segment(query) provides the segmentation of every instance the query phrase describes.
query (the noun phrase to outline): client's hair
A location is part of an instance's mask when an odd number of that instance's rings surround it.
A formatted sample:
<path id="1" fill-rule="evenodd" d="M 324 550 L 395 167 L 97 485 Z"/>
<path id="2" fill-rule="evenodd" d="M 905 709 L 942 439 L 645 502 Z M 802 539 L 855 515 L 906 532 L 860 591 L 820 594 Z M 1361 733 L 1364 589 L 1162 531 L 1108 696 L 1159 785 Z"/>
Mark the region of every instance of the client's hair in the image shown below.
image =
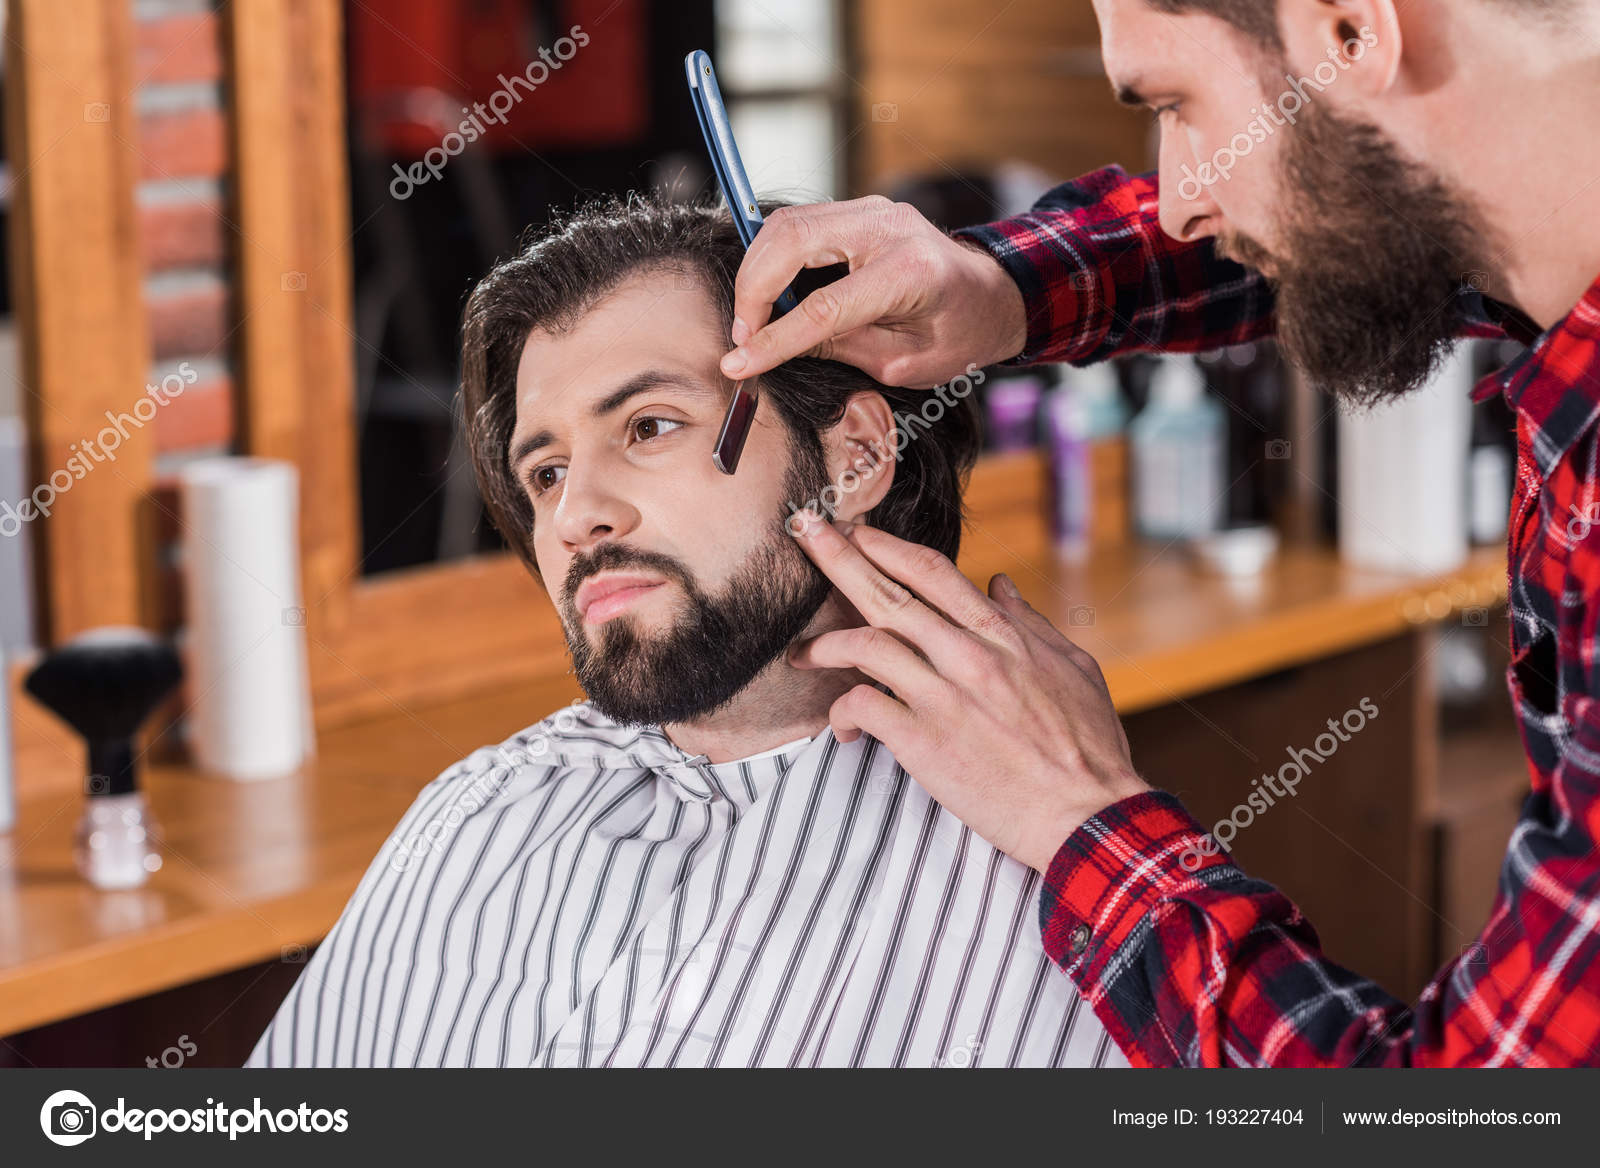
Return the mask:
<path id="1" fill-rule="evenodd" d="M 533 329 L 563 330 L 569 328 L 627 277 L 646 270 L 688 273 L 711 293 L 722 323 L 721 334 L 707 343 L 724 341 L 731 327 L 734 280 L 745 249 L 725 208 L 669 202 L 658 196 L 631 194 L 625 199 L 607 195 L 554 220 L 513 258 L 497 265 L 479 282 L 467 302 L 462 331 L 461 413 L 478 485 L 494 525 L 535 575 L 532 506 L 505 462 L 516 419 L 516 374 L 525 342 Z M 963 523 L 962 488 L 980 446 L 976 407 L 968 391 L 930 427 L 922 414 L 895 445 L 901 449 L 888 492 L 864 520 L 883 530 L 956 557 Z M 838 423 L 852 394 L 869 389 L 881 393 L 898 419 L 920 412 L 935 397 L 925 389 L 887 387 L 853 366 L 814 358 L 796 358 L 761 376 L 761 398 L 783 420 L 798 451 L 809 451 L 813 464 L 821 458 L 820 433 Z M 763 202 L 764 215 L 784 204 Z"/>

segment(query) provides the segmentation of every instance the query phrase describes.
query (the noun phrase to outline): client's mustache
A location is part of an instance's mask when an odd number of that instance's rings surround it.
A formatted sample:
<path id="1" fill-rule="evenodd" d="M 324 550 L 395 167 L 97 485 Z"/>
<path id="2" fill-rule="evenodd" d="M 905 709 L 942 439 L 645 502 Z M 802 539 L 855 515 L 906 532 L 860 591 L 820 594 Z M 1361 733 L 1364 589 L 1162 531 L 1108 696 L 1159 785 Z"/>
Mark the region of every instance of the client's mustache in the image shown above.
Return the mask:
<path id="1" fill-rule="evenodd" d="M 604 571 L 638 568 L 653 570 L 679 582 L 691 595 L 694 590 L 693 579 L 687 567 L 675 558 L 664 553 L 643 551 L 615 543 L 603 543 L 590 553 L 575 555 L 569 565 L 563 584 L 563 604 L 569 612 L 575 611 L 575 596 L 578 589 L 586 579 Z"/>

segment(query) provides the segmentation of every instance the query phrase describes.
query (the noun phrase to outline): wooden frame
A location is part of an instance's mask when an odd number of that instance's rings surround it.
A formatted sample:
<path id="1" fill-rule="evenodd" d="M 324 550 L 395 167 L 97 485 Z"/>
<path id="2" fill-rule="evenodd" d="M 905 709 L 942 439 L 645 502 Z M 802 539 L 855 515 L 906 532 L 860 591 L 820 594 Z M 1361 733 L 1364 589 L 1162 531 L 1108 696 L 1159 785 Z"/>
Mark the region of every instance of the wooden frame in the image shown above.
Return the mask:
<path id="1" fill-rule="evenodd" d="M 31 440 L 32 481 L 43 485 L 54 474 L 87 471 L 57 496 L 47 519 L 33 521 L 40 638 L 49 645 L 95 625 L 151 623 L 154 558 L 149 492 L 153 470 L 152 442 L 124 441 L 105 462 L 87 456 L 79 445 L 106 426 L 105 412 L 128 412 L 142 393 L 150 356 L 134 200 L 139 164 L 137 119 L 132 96 L 133 22 L 128 0 L 7 0 L 7 132 L 15 179 L 11 235 L 25 415 Z"/>
<path id="2" fill-rule="evenodd" d="M 231 113 L 236 193 L 241 450 L 291 461 L 301 469 L 302 574 L 316 722 L 325 728 L 423 701 L 437 701 L 521 679 L 562 676 L 569 668 L 559 620 L 539 585 L 509 552 L 363 578 L 361 573 L 354 395 L 354 346 L 345 141 L 341 7 L 338 0 L 256 0 L 230 6 L 227 36 L 233 99 Z M 1037 459 L 975 475 L 967 500 L 972 510 L 996 517 L 986 498 L 1026 518 L 1025 528 L 1036 535 L 1045 498 Z M 1029 487 L 1017 500 L 1016 479 Z"/>
<path id="3" fill-rule="evenodd" d="M 443 699 L 504 680 L 566 671 L 565 650 L 558 619 L 536 583 L 509 552 L 363 579 L 359 557 L 351 274 L 341 8 L 337 0 L 254 0 L 228 9 L 237 231 L 241 450 L 294 462 L 301 472 L 302 572 L 316 722 L 325 727 L 416 701 Z"/>
<path id="4" fill-rule="evenodd" d="M 359 561 L 358 500 L 351 275 L 341 14 L 339 0 L 254 0 L 229 7 L 228 43 L 237 230 L 240 450 L 291 461 L 301 470 L 302 572 L 315 715 L 318 727 L 331 727 L 415 703 L 447 700 L 491 685 L 566 674 L 569 667 L 559 619 L 538 585 L 509 551 L 364 578 Z M 1023 505 L 1030 515 L 1043 505 L 1038 494 Z"/>

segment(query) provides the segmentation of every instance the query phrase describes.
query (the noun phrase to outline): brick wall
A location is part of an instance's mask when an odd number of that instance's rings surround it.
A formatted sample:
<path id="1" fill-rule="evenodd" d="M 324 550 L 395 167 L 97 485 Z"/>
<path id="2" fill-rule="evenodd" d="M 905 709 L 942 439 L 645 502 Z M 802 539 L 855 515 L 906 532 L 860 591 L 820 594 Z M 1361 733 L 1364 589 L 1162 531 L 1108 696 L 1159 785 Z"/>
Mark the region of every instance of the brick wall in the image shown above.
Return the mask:
<path id="1" fill-rule="evenodd" d="M 197 379 L 157 413 L 153 423 L 157 474 L 152 513 L 163 568 L 153 597 L 162 627 L 171 630 L 181 623 L 182 591 L 173 556 L 180 528 L 174 474 L 187 460 L 231 451 L 235 434 L 227 176 L 231 160 L 225 107 L 223 19 L 216 0 L 131 0 L 136 24 L 135 87 L 141 169 L 136 198 L 152 356 L 148 382 L 158 384 L 187 362 Z"/>

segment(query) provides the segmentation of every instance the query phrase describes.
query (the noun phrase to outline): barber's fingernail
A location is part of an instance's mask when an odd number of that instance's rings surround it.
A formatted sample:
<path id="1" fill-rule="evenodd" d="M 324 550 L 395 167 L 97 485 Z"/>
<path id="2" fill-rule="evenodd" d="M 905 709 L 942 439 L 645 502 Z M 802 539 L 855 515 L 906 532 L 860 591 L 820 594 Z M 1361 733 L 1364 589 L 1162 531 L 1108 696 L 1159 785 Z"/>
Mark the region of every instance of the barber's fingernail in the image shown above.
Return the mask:
<path id="1" fill-rule="evenodd" d="M 735 315 L 731 329 L 731 337 L 735 345 L 741 345 L 749 338 L 750 330 L 746 323 L 740 318 Z"/>
<path id="2" fill-rule="evenodd" d="M 798 538 L 803 537 L 808 537 L 814 533 L 821 522 L 820 516 L 814 511 L 809 508 L 795 510 L 787 521 L 786 526 L 792 535 Z"/>
<path id="3" fill-rule="evenodd" d="M 722 360 L 721 367 L 724 373 L 730 376 L 736 376 L 748 365 L 748 351 L 741 347 L 726 355 Z"/>
<path id="4" fill-rule="evenodd" d="M 998 578 L 999 583 L 1002 590 L 1007 596 L 1013 599 L 1021 599 L 1020 591 L 1011 579 L 1007 574 L 1001 573 Z"/>

